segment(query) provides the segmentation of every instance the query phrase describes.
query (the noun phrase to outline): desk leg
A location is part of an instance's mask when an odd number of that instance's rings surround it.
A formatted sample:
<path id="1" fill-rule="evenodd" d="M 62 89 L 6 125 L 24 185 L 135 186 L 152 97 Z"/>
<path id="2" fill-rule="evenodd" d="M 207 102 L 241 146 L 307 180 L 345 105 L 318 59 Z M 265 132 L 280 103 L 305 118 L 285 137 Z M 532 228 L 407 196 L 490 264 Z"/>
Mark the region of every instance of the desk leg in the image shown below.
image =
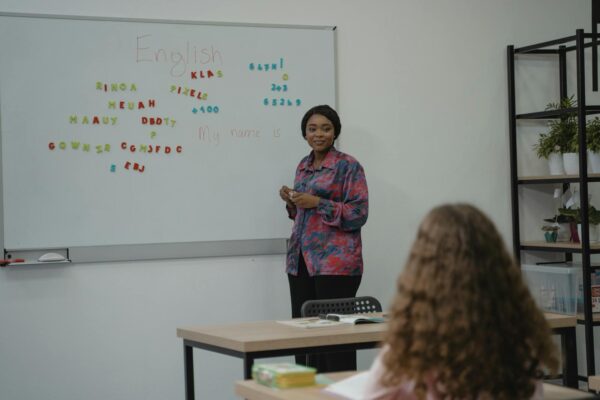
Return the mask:
<path id="1" fill-rule="evenodd" d="M 577 359 L 576 336 L 575 326 L 572 328 L 565 328 L 561 333 L 561 343 L 563 359 L 562 361 L 563 385 L 574 388 L 578 388 L 578 372 Z"/>
<path id="2" fill-rule="evenodd" d="M 252 377 L 252 368 L 254 361 L 254 357 L 250 356 L 252 355 L 245 354 L 243 358 L 244 364 L 244 379 L 251 379 Z"/>
<path id="3" fill-rule="evenodd" d="M 194 387 L 194 383 L 193 360 L 193 347 L 185 344 L 184 341 L 184 362 L 185 384 L 185 396 L 186 400 L 195 400 Z"/>

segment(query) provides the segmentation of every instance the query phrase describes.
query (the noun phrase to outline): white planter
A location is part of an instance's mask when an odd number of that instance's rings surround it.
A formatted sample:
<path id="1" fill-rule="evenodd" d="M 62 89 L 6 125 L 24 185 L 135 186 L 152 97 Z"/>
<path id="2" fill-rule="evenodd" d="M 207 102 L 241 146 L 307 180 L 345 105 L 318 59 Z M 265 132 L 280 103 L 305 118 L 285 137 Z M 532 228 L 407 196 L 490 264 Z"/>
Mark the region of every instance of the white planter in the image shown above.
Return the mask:
<path id="1" fill-rule="evenodd" d="M 563 156 L 563 160 L 565 172 L 568 175 L 578 175 L 579 173 L 579 158 L 578 153 L 564 153 Z"/>
<path id="2" fill-rule="evenodd" d="M 588 157 L 591 170 L 592 173 L 600 173 L 600 154 L 598 153 L 593 153 L 589 151 L 588 152 Z"/>
<path id="3" fill-rule="evenodd" d="M 590 223 L 589 228 L 589 239 L 590 243 L 599 241 L 599 236 L 598 225 L 591 225 Z M 577 224 L 578 233 L 580 241 L 582 241 L 582 233 L 581 224 Z"/>
<path id="4" fill-rule="evenodd" d="M 564 168 L 563 157 L 561 153 L 551 153 L 548 158 L 548 163 L 550 174 L 551 175 L 564 175 L 565 173 Z"/>
<path id="5" fill-rule="evenodd" d="M 571 234 L 570 225 L 569 223 L 560 223 L 559 226 L 557 241 L 569 242 L 571 238 Z"/>

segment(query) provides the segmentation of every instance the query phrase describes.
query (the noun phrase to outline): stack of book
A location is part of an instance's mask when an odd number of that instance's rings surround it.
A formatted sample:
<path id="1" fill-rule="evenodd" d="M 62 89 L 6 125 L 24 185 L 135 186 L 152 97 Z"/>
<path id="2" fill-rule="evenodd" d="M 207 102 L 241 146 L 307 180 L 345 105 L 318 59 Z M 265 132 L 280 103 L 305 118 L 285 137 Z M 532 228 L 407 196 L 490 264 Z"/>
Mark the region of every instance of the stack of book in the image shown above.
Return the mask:
<path id="1" fill-rule="evenodd" d="M 264 363 L 255 363 L 252 368 L 252 378 L 259 383 L 270 387 L 281 388 L 291 388 L 315 385 L 315 381 L 316 369 L 300 365 L 289 363 L 274 363 L 270 364 Z"/>

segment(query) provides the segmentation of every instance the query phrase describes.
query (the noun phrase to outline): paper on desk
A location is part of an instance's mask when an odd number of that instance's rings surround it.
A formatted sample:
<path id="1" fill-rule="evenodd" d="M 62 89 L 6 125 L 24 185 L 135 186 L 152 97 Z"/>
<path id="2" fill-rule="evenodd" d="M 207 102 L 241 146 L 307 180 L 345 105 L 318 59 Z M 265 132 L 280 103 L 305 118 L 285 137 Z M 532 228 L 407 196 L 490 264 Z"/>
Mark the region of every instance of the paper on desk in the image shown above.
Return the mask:
<path id="1" fill-rule="evenodd" d="M 343 325 L 345 322 L 334 321 L 325 319 L 313 318 L 307 318 L 305 319 L 297 319 L 277 321 L 279 323 L 290 326 L 302 328 L 319 328 L 326 327 Z"/>
<path id="2" fill-rule="evenodd" d="M 368 371 L 363 371 L 365 372 L 358 373 L 350 377 L 332 384 L 322 390 L 344 397 L 349 400 L 360 400 L 364 398 L 364 392 L 368 377 Z"/>

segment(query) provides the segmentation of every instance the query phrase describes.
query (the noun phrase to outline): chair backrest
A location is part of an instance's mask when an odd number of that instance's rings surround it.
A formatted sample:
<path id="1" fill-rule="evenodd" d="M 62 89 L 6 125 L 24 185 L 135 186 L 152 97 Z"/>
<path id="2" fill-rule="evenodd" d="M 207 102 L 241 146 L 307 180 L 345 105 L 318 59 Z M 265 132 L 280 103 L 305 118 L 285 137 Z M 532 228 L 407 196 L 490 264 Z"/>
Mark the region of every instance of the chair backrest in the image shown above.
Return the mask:
<path id="1" fill-rule="evenodd" d="M 301 310 L 301 317 L 313 317 L 322 314 L 334 313 L 341 314 L 354 314 L 365 313 L 382 312 L 382 307 L 379 301 L 373 297 L 369 296 L 361 296 L 363 297 L 342 298 L 318 300 L 309 300 L 303 303 Z"/>

